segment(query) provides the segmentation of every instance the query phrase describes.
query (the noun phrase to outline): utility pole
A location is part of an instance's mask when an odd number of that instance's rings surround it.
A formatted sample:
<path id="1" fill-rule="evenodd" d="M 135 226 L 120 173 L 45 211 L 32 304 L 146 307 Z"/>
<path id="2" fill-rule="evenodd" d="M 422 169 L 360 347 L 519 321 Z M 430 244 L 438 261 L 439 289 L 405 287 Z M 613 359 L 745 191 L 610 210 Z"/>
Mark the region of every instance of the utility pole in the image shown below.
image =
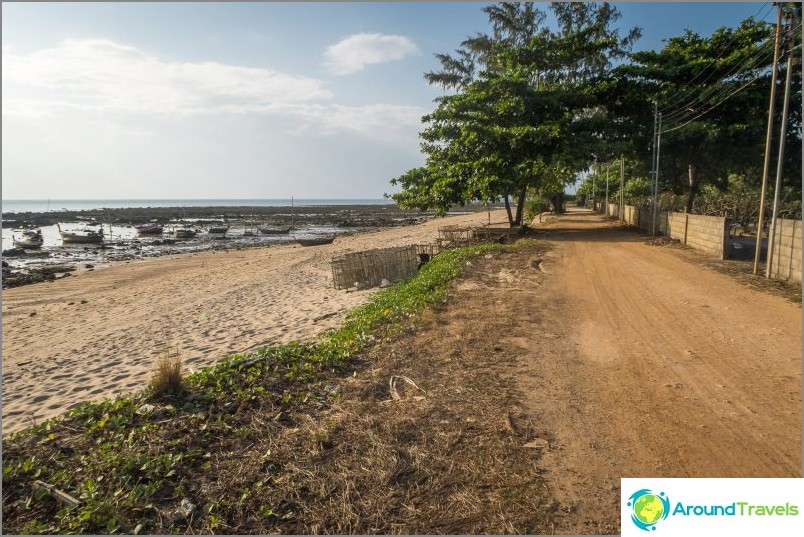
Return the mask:
<path id="1" fill-rule="evenodd" d="M 779 149 L 776 180 L 774 196 L 773 211 L 769 232 L 767 257 L 766 266 L 766 278 L 770 278 L 772 270 L 773 259 L 772 259 L 775 240 L 776 223 L 777 219 L 782 177 L 786 132 L 793 64 L 793 48 L 795 37 L 794 27 L 790 19 L 791 15 L 788 14 L 788 51 L 787 68 L 781 125 L 781 129 L 779 141 Z"/>
<path id="2" fill-rule="evenodd" d="M 658 187 L 659 168 L 660 158 L 661 131 L 662 119 L 662 114 L 658 112 L 658 123 L 656 147 L 656 159 L 654 181 L 653 207 L 652 216 L 652 235 L 656 235 L 656 223 L 658 207 L 657 205 Z"/>
<path id="3" fill-rule="evenodd" d="M 592 201 L 592 207 L 593 211 L 596 211 L 596 190 L 595 181 L 598 167 L 597 160 L 596 156 L 593 167 L 593 178 Z"/>
<path id="4" fill-rule="evenodd" d="M 658 101 L 655 101 L 654 106 L 654 126 L 652 142 L 652 159 L 651 174 L 655 180 L 656 176 L 657 154 L 657 137 L 658 115 Z M 635 224 L 638 225 L 638 222 Z"/>
<path id="5" fill-rule="evenodd" d="M 622 223 L 624 222 L 624 157 L 625 156 L 621 155 L 621 166 L 620 189 L 619 212 L 620 222 Z"/>
<path id="6" fill-rule="evenodd" d="M 782 8 L 782 4 L 778 2 L 778 11 L 775 38 L 775 46 L 771 84 L 770 100 L 769 107 L 767 124 L 763 173 L 759 211 L 757 227 L 757 235 L 755 253 L 755 257 L 753 267 L 753 274 L 758 274 L 761 255 L 762 243 L 762 232 L 764 225 L 765 198 L 767 189 L 770 161 L 774 107 L 775 103 L 777 75 L 781 36 Z"/>

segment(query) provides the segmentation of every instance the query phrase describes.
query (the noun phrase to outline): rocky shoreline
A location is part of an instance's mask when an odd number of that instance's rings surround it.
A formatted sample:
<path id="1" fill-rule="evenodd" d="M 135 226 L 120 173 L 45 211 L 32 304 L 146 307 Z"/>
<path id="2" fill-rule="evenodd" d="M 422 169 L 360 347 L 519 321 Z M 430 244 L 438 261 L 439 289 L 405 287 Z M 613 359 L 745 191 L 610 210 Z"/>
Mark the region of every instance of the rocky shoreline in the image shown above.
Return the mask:
<path id="1" fill-rule="evenodd" d="M 69 221 L 80 221 L 90 223 L 123 224 L 137 224 L 149 221 L 164 223 L 180 221 L 191 221 L 198 224 L 229 223 L 253 221 L 268 225 L 288 225 L 295 224 L 326 225 L 340 227 L 385 227 L 418 223 L 433 216 L 431 212 L 403 210 L 391 204 L 387 205 L 345 205 L 287 206 L 238 206 L 114 208 L 83 210 L 56 210 L 45 212 L 32 212 L 2 213 L 2 228 L 39 227 Z M 480 206 L 460 208 L 461 212 L 472 212 L 485 210 Z"/>
<path id="2" fill-rule="evenodd" d="M 335 233 L 339 236 L 422 223 L 434 217 L 434 213 L 402 210 L 395 205 L 329 205 L 292 207 L 242 206 L 114 208 L 110 209 L 7 213 L 3 214 L 3 229 L 38 228 L 71 222 L 88 225 L 107 224 L 128 232 L 129 237 L 106 241 L 101 245 L 67 246 L 57 241 L 47 244 L 40 250 L 25 250 L 13 248 L 3 250 L 2 288 L 10 288 L 67 277 L 76 269 L 93 270 L 95 264 L 107 264 L 143 258 L 199 251 L 238 249 L 269 246 L 293 240 L 291 236 L 264 236 L 255 231 L 250 237 L 241 232 L 247 228 L 254 230 L 256 226 L 279 227 L 293 226 L 300 234 Z M 172 238 L 136 236 L 131 226 L 150 221 L 168 225 L 187 225 L 200 231 L 198 237 L 190 240 L 177 240 Z M 235 231 L 224 238 L 210 236 L 205 232 L 208 226 L 225 224 Z M 484 211 L 483 206 L 456 207 L 456 212 L 467 213 Z"/>

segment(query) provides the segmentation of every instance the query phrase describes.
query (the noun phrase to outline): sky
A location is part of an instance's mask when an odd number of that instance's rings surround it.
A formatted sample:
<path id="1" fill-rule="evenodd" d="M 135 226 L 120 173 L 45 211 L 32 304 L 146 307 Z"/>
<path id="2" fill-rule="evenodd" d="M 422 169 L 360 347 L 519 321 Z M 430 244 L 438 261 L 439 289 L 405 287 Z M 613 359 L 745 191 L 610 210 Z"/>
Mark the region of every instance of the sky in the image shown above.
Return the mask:
<path id="1" fill-rule="evenodd" d="M 395 190 L 388 181 L 425 162 L 419 150 L 420 117 L 431 111 L 441 88 L 429 86 L 421 75 L 438 67 L 434 54 L 454 51 L 467 36 L 489 31 L 482 2 L 408 3 L 225 3 L 26 3 L 2 2 L 2 199 L 287 199 L 377 199 Z M 720 26 L 735 26 L 749 16 L 759 14 L 770 22 L 774 15 L 769 3 L 613 2 L 623 15 L 618 24 L 623 35 L 635 25 L 643 29 L 635 50 L 662 48 L 662 40 L 692 30 L 706 36 Z"/>

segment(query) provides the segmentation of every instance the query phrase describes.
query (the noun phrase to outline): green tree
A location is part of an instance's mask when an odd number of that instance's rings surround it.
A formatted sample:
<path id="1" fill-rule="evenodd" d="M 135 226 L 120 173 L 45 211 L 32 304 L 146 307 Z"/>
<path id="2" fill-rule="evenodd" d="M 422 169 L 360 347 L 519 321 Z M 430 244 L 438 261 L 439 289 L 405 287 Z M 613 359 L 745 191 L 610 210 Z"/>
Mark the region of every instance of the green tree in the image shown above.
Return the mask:
<path id="1" fill-rule="evenodd" d="M 474 201 L 489 202 L 504 199 L 512 227 L 522 223 L 524 204 L 529 190 L 547 196 L 562 191 L 565 183 L 574 182 L 574 174 L 586 168 L 602 140 L 597 127 L 601 120 L 596 94 L 590 81 L 608 71 L 612 60 L 622 57 L 638 34 L 636 29 L 623 39 L 611 27 L 620 14 L 608 4 L 551 4 L 550 8 L 559 20 L 559 30 L 551 31 L 543 25 L 546 15 L 529 3 L 503 3 L 483 8 L 490 18 L 491 34 L 479 34 L 464 41 L 454 55 L 437 54 L 442 70 L 425 74 L 427 81 L 455 92 L 439 97 L 435 111 L 422 119 L 427 125 L 421 134 L 423 151 L 427 156 L 427 164 L 390 181 L 403 189 L 392 196 L 400 206 L 436 210 L 443 215 L 452 205 Z M 509 199 L 515 200 L 515 210 L 510 206 Z"/>
<path id="2" fill-rule="evenodd" d="M 632 62 L 616 68 L 612 80 L 600 89 L 611 101 L 609 111 L 631 134 L 633 142 L 631 154 L 642 158 L 648 170 L 653 121 L 653 103 L 657 101 L 663 120 L 660 171 L 661 186 L 687 196 L 686 209 L 692 211 L 695 197 L 704 182 L 723 190 L 729 187 L 729 174 L 740 173 L 756 186 L 759 182 L 763 160 L 770 67 L 773 57 L 773 26 L 749 18 L 737 28 L 719 28 L 708 39 L 690 31 L 670 39 L 662 50 L 633 53 Z M 800 75 L 799 70 L 791 110 L 796 110 L 790 117 L 787 162 L 790 177 L 800 179 L 801 148 Z M 775 108 L 780 115 L 781 105 Z"/>

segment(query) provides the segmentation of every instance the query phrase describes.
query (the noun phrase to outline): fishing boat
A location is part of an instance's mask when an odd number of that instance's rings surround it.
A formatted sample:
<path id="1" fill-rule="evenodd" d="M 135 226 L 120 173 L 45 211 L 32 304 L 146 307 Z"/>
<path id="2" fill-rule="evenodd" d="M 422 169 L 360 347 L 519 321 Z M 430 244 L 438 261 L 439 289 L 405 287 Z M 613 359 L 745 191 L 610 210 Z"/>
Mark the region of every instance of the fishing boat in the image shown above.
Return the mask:
<path id="1" fill-rule="evenodd" d="M 23 230 L 21 236 L 13 238 L 13 243 L 15 247 L 25 249 L 39 249 L 44 243 L 40 228 L 35 230 Z"/>
<path id="2" fill-rule="evenodd" d="M 134 227 L 138 234 L 143 235 L 162 235 L 163 231 L 163 225 L 156 223 L 152 223 L 148 222 L 150 223 L 146 223 L 134 226 Z"/>
<path id="3" fill-rule="evenodd" d="M 196 236 L 196 231 L 192 229 L 188 228 L 178 228 L 173 231 L 174 237 L 178 239 L 183 239 L 192 238 Z"/>
<path id="4" fill-rule="evenodd" d="M 102 243 L 103 239 L 103 229 L 95 230 L 86 228 L 72 231 L 62 231 L 58 223 L 57 226 L 63 243 L 97 244 Z"/>
<path id="5" fill-rule="evenodd" d="M 267 227 L 257 226 L 260 232 L 265 235 L 280 235 L 289 233 L 292 227 L 281 228 Z"/>
<path id="6" fill-rule="evenodd" d="M 323 236 L 304 238 L 294 237 L 295 241 L 299 244 L 303 246 L 316 246 L 321 245 L 330 244 L 335 240 L 335 235 L 334 234 L 327 236 Z"/>
<path id="7" fill-rule="evenodd" d="M 223 225 L 221 226 L 213 226 L 208 229 L 208 233 L 211 234 L 216 234 L 225 235 L 230 227 L 227 225 Z"/>

